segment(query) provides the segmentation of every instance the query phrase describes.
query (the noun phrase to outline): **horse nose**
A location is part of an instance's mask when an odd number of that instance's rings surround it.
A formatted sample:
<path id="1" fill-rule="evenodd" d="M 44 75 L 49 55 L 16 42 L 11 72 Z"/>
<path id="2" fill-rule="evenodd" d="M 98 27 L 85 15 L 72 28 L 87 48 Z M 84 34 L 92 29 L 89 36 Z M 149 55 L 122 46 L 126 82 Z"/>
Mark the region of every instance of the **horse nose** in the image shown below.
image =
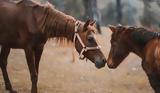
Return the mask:
<path id="1" fill-rule="evenodd" d="M 105 66 L 106 60 L 105 58 L 100 61 L 96 61 L 95 63 L 95 66 L 99 69 Z"/>
<path id="2" fill-rule="evenodd" d="M 110 69 L 113 69 L 117 67 L 112 63 L 108 64 L 107 64 Z"/>
<path id="3" fill-rule="evenodd" d="M 113 64 L 112 59 L 108 58 L 110 59 L 107 59 L 107 64 L 110 69 L 115 69 L 116 67 L 114 63 Z"/>

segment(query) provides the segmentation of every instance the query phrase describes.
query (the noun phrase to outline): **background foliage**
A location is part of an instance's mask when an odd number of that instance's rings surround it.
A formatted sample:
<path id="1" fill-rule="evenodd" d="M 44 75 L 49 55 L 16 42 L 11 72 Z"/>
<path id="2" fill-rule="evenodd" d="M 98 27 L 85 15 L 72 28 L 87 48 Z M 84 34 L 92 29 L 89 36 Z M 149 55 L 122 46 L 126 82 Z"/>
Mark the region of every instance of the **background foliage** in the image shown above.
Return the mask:
<path id="1" fill-rule="evenodd" d="M 117 20 L 117 10 L 116 5 L 117 7 L 117 1 L 120 1 L 121 5 L 121 9 L 122 15 L 121 20 L 121 24 L 125 25 L 140 26 L 144 26 L 148 28 L 155 29 L 159 29 L 160 25 L 160 0 L 97 0 L 98 11 L 100 14 L 100 19 L 101 25 L 113 24 L 115 25 L 120 23 Z M 50 2 L 54 4 L 57 9 L 75 17 L 81 20 L 83 20 L 87 18 L 85 15 L 84 1 L 86 0 L 47 0 Z M 41 0 L 43 1 L 45 0 Z"/>

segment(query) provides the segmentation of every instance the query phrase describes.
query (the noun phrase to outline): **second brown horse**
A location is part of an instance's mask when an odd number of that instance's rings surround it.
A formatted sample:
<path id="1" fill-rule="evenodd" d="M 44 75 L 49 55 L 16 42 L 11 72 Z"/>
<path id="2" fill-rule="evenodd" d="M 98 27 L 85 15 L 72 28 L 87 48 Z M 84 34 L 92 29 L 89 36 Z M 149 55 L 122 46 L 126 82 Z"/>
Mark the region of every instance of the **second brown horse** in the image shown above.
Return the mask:
<path id="1" fill-rule="evenodd" d="M 155 93 L 160 93 L 160 33 L 156 32 L 151 32 L 146 29 L 142 28 L 131 27 L 119 26 L 109 26 L 112 32 L 111 41 L 111 47 L 109 55 L 107 62 L 109 68 L 115 68 L 128 56 L 130 52 L 132 52 L 136 54 L 141 58 L 142 58 L 142 66 L 148 77 L 150 84 L 155 91 Z"/>

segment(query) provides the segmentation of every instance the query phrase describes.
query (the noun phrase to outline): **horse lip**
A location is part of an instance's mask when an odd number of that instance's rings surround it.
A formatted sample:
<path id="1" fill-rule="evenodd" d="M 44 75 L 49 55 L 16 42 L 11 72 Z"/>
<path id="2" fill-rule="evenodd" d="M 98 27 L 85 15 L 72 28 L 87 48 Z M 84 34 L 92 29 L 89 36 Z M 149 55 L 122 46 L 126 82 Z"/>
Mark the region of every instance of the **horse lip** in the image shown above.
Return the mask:
<path id="1" fill-rule="evenodd" d="M 100 69 L 101 67 L 96 66 L 97 69 Z"/>
<path id="2" fill-rule="evenodd" d="M 117 67 L 111 62 L 113 61 L 109 58 L 108 60 L 107 58 L 107 64 L 110 69 L 115 69 Z"/>
<path id="3" fill-rule="evenodd" d="M 116 66 L 112 65 L 108 65 L 109 68 L 112 69 L 116 69 Z"/>
<path id="4" fill-rule="evenodd" d="M 97 69 L 99 69 L 105 66 L 99 66 L 95 65 Z"/>

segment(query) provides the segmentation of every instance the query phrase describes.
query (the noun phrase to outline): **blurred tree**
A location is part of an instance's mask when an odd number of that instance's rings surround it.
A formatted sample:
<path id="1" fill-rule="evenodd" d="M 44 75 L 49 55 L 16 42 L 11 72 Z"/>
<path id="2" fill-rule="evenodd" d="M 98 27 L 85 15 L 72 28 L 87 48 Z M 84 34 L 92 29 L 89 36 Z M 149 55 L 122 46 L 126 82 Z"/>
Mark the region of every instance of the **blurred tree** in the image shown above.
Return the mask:
<path id="1" fill-rule="evenodd" d="M 116 3 L 112 1 L 108 2 L 106 6 L 101 10 L 102 18 L 103 25 L 110 24 L 111 24 L 114 25 L 112 24 L 116 25 L 117 23 L 117 16 L 116 18 L 117 12 L 115 11 L 117 11 L 116 7 Z"/>
<path id="2" fill-rule="evenodd" d="M 155 30 L 159 27 L 160 21 L 159 16 L 160 18 L 160 1 L 158 0 L 143 0 L 144 6 L 143 15 L 141 19 L 141 21 L 142 25 L 154 30 Z"/>
<path id="3" fill-rule="evenodd" d="M 149 5 L 150 0 L 143 0 L 144 6 L 143 16 L 141 20 L 142 25 L 148 27 L 152 26 L 151 25 L 151 19 L 152 21 L 151 15 L 153 14 L 150 14 L 150 11 L 148 11 L 150 7 L 150 3 Z"/>
<path id="4" fill-rule="evenodd" d="M 56 5 L 54 6 L 60 10 L 60 11 L 64 11 L 65 9 L 64 5 L 64 1 L 62 0 L 47 0 L 50 2 L 54 5 Z"/>
<path id="5" fill-rule="evenodd" d="M 117 22 L 121 24 L 122 16 L 122 11 L 121 0 L 116 0 L 117 4 L 116 3 L 117 15 Z"/>
<path id="6" fill-rule="evenodd" d="M 61 11 L 69 15 L 71 15 L 78 19 L 82 20 L 84 18 L 82 17 L 84 14 L 84 10 L 83 1 L 81 0 L 49 0 L 52 4 L 53 2 L 53 6 L 54 4 L 56 8 Z"/>
<path id="7" fill-rule="evenodd" d="M 85 16 L 84 14 L 85 18 L 85 19 L 90 18 L 91 18 L 96 21 L 96 26 L 98 30 L 98 33 L 101 33 L 100 22 L 101 24 L 101 19 L 100 14 L 97 7 L 97 0 L 83 0 L 84 5 L 85 9 Z"/>
<path id="8" fill-rule="evenodd" d="M 65 13 L 73 16 L 77 18 L 78 19 L 83 20 L 84 10 L 83 1 L 81 0 L 64 0 L 65 6 L 65 12 L 64 10 Z"/>
<path id="9" fill-rule="evenodd" d="M 124 11 L 123 21 L 127 21 L 124 23 L 128 25 L 136 26 L 136 19 L 135 18 L 137 14 L 137 11 L 135 7 L 133 6 L 136 4 L 135 1 L 131 0 L 128 0 L 126 3 L 126 8 L 125 6 L 126 10 L 127 11 Z M 127 19 L 128 20 L 125 19 L 126 17 Z"/>

